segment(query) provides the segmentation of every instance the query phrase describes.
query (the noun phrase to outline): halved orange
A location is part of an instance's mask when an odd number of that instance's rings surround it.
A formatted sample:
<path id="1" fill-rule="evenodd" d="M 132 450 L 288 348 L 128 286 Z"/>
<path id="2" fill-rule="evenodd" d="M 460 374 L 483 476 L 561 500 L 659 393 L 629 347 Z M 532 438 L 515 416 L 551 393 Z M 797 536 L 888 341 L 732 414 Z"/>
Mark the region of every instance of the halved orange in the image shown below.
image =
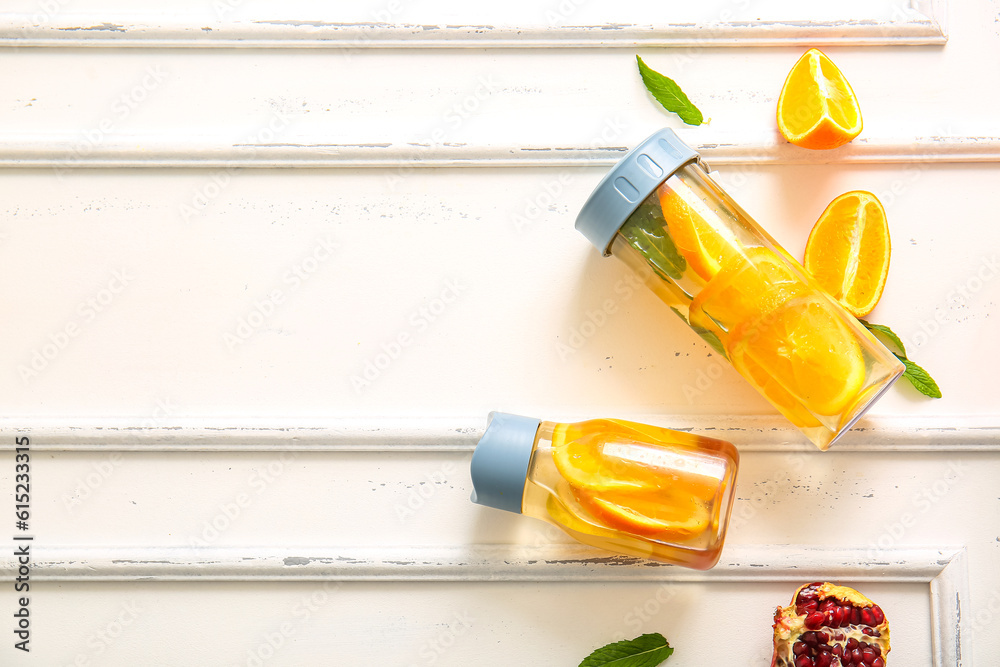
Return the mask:
<path id="1" fill-rule="evenodd" d="M 658 192 L 662 211 L 671 237 L 678 250 L 698 276 L 707 281 L 712 279 L 719 271 L 726 260 L 740 252 L 742 245 L 727 225 L 694 190 L 677 177 L 672 177 L 660 186 Z"/>
<path id="2" fill-rule="evenodd" d="M 863 317 L 872 311 L 882 295 L 889 268 L 891 244 L 884 208 L 876 196 L 867 191 L 851 191 L 837 197 L 828 205 L 811 231 L 805 248 L 804 265 L 822 287 L 856 317 Z"/>
<path id="3" fill-rule="evenodd" d="M 808 291 L 808 285 L 792 272 L 777 252 L 765 246 L 747 247 L 743 255 L 737 254 L 730 258 L 719 272 L 692 300 L 689 311 L 689 319 L 692 324 L 713 331 L 726 346 L 731 330 L 750 320 L 760 318 L 781 304 Z"/>
<path id="4" fill-rule="evenodd" d="M 846 144 L 857 136 L 862 131 L 862 116 L 853 90 L 844 75 L 826 55 L 814 47 L 806 52 L 795 64 L 785 80 L 779 97 L 777 111 L 777 122 L 779 130 L 786 140 L 795 145 L 810 149 L 831 149 Z"/>
<path id="5" fill-rule="evenodd" d="M 789 402 L 787 408 L 794 411 L 793 398 L 811 413 L 821 415 L 836 415 L 854 401 L 864 382 L 866 370 L 861 348 L 835 308 L 824 296 L 817 294 L 793 299 L 760 319 L 749 321 L 737 328 L 730 336 L 731 358 L 735 366 L 744 376 L 757 377 L 768 376 L 788 394 L 788 398 L 778 397 Z M 767 380 L 756 380 L 757 386 L 766 386 Z"/>

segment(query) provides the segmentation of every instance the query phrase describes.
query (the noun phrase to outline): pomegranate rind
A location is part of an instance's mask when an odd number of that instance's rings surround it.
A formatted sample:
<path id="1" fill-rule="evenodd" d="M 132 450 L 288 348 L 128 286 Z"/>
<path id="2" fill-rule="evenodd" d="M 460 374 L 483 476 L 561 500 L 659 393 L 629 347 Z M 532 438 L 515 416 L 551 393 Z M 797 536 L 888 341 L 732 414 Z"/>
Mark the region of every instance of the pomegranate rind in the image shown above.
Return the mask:
<path id="1" fill-rule="evenodd" d="M 874 602 L 853 588 L 833 584 L 828 582 L 824 582 L 817 588 L 820 599 L 827 598 L 835 598 L 842 601 L 847 601 L 858 607 L 862 607 L 875 606 Z M 793 610 L 799 595 L 802 591 L 813 584 L 805 584 L 795 591 L 791 603 Z"/>
<path id="2" fill-rule="evenodd" d="M 805 584 L 796 590 L 788 607 L 776 607 L 773 630 L 774 652 L 772 658 L 771 667 L 794 667 L 796 659 L 793 648 L 796 642 L 810 630 L 805 623 L 807 614 L 799 614 L 797 607 L 797 601 L 801 592 L 810 587 L 815 588 L 817 601 L 832 599 L 840 603 L 849 603 L 857 608 L 876 607 L 875 603 L 855 589 L 826 582 L 816 584 Z M 883 621 L 875 626 L 845 624 L 833 629 L 824 626 L 818 631 L 842 635 L 844 643 L 851 638 L 879 647 L 883 666 L 887 661 L 887 654 L 891 651 L 889 626 L 883 612 Z M 863 634 L 863 628 L 871 628 L 878 633 L 877 637 Z M 841 667 L 842 663 L 835 657 L 830 667 Z"/>

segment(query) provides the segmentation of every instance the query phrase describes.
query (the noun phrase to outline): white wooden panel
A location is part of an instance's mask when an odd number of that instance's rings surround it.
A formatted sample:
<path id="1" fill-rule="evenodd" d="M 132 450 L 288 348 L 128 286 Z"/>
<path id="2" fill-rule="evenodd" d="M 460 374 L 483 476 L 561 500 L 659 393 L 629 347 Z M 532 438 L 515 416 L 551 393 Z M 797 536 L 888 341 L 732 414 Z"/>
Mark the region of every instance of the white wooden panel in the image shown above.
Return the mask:
<path id="1" fill-rule="evenodd" d="M 742 666 L 766 667 L 770 664 L 772 609 L 756 609 L 759 599 L 787 605 L 790 584 L 727 584 L 719 587 L 695 583 L 670 586 L 630 583 L 366 583 L 328 584 L 312 582 L 236 584 L 208 583 L 51 584 L 40 587 L 38 597 L 46 603 L 40 610 L 39 651 L 33 658 L 54 665 L 70 665 L 77 656 L 111 667 L 146 663 L 151 652 L 167 657 L 163 664 L 236 665 L 255 667 L 254 658 L 269 666 L 329 665 L 336 664 L 482 666 L 499 667 L 512 664 L 575 665 L 594 648 L 627 634 L 630 638 L 645 631 L 665 633 L 676 650 L 668 664 L 672 667 L 702 667 L 736 658 Z M 926 584 L 908 584 L 868 584 L 863 587 L 895 612 L 893 659 L 908 667 L 933 667 Z M 715 635 L 704 635 L 704 627 L 719 628 L 720 619 L 732 619 Z M 67 611 L 88 607 L 86 620 Z M 163 627 L 171 627 L 177 634 L 164 636 Z"/>
<path id="2" fill-rule="evenodd" d="M 17 313 L 23 325 L 5 332 L 8 372 L 0 378 L 8 415 L 189 420 L 210 417 L 238 426 L 247 418 L 275 418 L 461 416 L 465 426 L 496 408 L 550 417 L 593 415 L 773 414 L 772 410 L 654 297 L 627 286 L 625 270 L 614 259 L 602 259 L 572 227 L 573 216 L 603 170 L 480 170 L 246 171 L 229 177 L 197 171 L 9 171 L 0 184 L 7 217 L 0 272 L 4 284 L 26 286 L 0 295 L 4 312 Z M 800 255 L 809 227 L 832 197 L 851 188 L 868 188 L 883 196 L 896 244 L 884 300 L 871 319 L 891 325 L 942 385 L 945 398 L 930 402 L 903 384 L 878 404 L 873 416 L 939 418 L 932 426 L 950 427 L 955 417 L 995 415 L 1000 396 L 988 389 L 1000 361 L 979 351 L 1000 335 L 1000 321 L 990 316 L 999 290 L 994 249 L 1000 247 L 1000 226 L 974 224 L 992 204 L 993 175 L 955 167 L 934 170 L 819 166 L 791 169 L 763 168 L 721 174 L 733 193 L 793 254 Z M 957 221 L 942 234 L 940 220 Z M 395 352 L 401 334 L 411 341 Z"/>
<path id="3" fill-rule="evenodd" d="M 767 582 L 798 582 L 825 578 L 862 583 L 868 593 L 879 587 L 871 582 L 925 583 L 926 604 L 894 602 L 899 592 L 919 593 L 911 587 L 898 586 L 887 596 L 877 598 L 893 622 L 895 642 L 903 647 L 892 659 L 942 667 L 957 667 L 968 648 L 955 631 L 967 612 L 967 575 L 963 552 L 890 550 L 884 554 L 885 564 L 863 565 L 864 552 L 832 551 L 797 546 L 730 550 L 728 557 L 710 572 L 698 572 L 670 566 L 652 567 L 647 561 L 605 555 L 584 547 L 469 547 L 454 549 L 337 549 L 318 551 L 286 549 L 256 552 L 248 556 L 243 550 L 196 549 L 144 549 L 38 550 L 35 576 L 42 581 L 143 581 L 316 581 L 320 600 L 345 591 L 342 582 L 423 582 L 461 582 L 467 585 L 482 582 L 578 583 L 581 589 L 593 588 L 597 582 L 644 582 L 657 604 L 634 615 L 638 617 L 679 601 L 674 598 L 687 582 L 699 582 L 710 600 L 723 585 Z M 758 637 L 736 650 L 728 648 L 729 657 L 752 657 L 746 646 L 767 647 Z M 698 664 L 712 656 L 709 651 L 699 651 L 700 655 L 681 664 Z M 127 615 L 137 621 L 141 605 L 133 604 Z M 473 613 L 466 611 L 462 628 L 471 629 Z M 499 663 L 516 657 L 507 653 Z"/>
<path id="4" fill-rule="evenodd" d="M 36 454 L 39 479 L 46 491 L 35 500 L 32 529 L 44 545 L 260 547 L 275 544 L 302 547 L 460 545 L 468 543 L 533 544 L 539 539 L 564 543 L 570 540 L 540 522 L 471 504 L 467 453 L 325 453 L 289 452 L 177 454 L 93 453 Z M 969 544 L 975 558 L 988 562 L 992 548 L 989 541 L 975 539 L 978 530 L 997 530 L 996 499 L 990 480 L 1000 473 L 1000 465 L 984 454 L 911 454 L 905 457 L 893 452 L 825 455 L 793 452 L 744 454 L 729 545 L 798 543 L 843 548 L 876 547 L 868 560 L 876 560 L 877 550 L 899 545 L 919 547 L 938 542 L 948 545 Z M 879 538 L 907 511 L 919 519 L 887 544 Z M 952 521 L 953 507 L 982 508 L 981 521 L 972 525 Z M 880 480 L 887 469 L 898 478 L 889 485 Z M 12 482 L 12 469 L 1 476 L 6 486 Z"/>
<path id="5" fill-rule="evenodd" d="M 437 166 L 476 164 L 604 166 L 661 125 L 681 128 L 684 138 L 721 164 L 795 163 L 825 161 L 996 160 L 998 136 L 993 112 L 1000 103 L 1000 89 L 970 83 L 941 91 L 926 88 L 928 78 L 967 68 L 966 58 L 1000 58 L 1000 50 L 991 45 L 972 53 L 959 44 L 944 50 L 921 49 L 871 68 L 871 51 L 856 49 L 831 52 L 860 96 L 866 129 L 857 142 L 834 151 L 800 151 L 777 140 L 774 131 L 774 109 L 784 76 L 799 52 L 766 49 L 750 58 L 725 50 L 642 50 L 646 63 L 676 78 L 712 122 L 697 128 L 686 127 L 654 103 L 640 82 L 633 52 L 611 51 L 587 61 L 587 77 L 571 76 L 580 65 L 573 50 L 515 50 L 498 59 L 488 52 L 370 50 L 348 58 L 320 51 L 216 51 L 207 67 L 199 50 L 86 50 L 66 60 L 58 49 L 10 51 L 0 81 L 11 102 L 0 107 L 0 165 L 60 165 L 317 166 L 396 166 L 424 161 Z M 904 105 L 880 104 L 881 100 L 908 100 Z"/>

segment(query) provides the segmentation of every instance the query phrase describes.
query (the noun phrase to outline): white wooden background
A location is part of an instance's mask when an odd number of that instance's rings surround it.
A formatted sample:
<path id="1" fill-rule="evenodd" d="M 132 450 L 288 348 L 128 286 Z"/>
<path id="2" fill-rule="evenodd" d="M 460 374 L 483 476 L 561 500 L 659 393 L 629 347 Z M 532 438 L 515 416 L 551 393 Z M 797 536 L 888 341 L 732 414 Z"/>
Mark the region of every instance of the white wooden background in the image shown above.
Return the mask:
<path id="1" fill-rule="evenodd" d="M 1000 662 L 1000 438 L 997 200 L 1000 2 L 637 2 L 513 2 L 489 8 L 448 2 L 268 3 L 255 0 L 184 0 L 170 5 L 104 0 L 8 0 L 0 17 L 0 309 L 3 313 L 0 515 L 7 510 L 0 658 L 3 665 L 575 665 L 593 648 L 620 637 L 662 631 L 677 649 L 670 666 L 769 665 L 771 613 L 801 583 L 821 577 L 856 583 L 888 611 L 896 666 L 994 665 Z M 889 283 L 872 320 L 893 326 L 946 394 L 934 402 L 900 384 L 830 453 L 816 452 L 652 296 L 630 289 L 622 266 L 599 256 L 573 228 L 576 211 L 622 151 L 665 124 L 700 148 L 734 196 L 795 255 L 828 200 L 849 189 L 871 189 L 887 206 L 894 247 Z M 469 454 L 491 408 L 562 420 L 609 415 L 710 432 L 732 440 L 743 452 L 734 520 L 721 566 L 709 573 L 639 566 L 574 546 L 546 525 L 470 504 Z M 822 45 L 846 73 L 861 101 L 866 130 L 852 145 L 828 154 L 794 150 L 777 139 L 772 115 L 784 75 L 808 45 Z M 14 436 L 32 441 L 32 653 L 12 648 Z M 688 129 L 651 102 L 635 71 L 635 54 L 678 80 L 712 123 Z"/>

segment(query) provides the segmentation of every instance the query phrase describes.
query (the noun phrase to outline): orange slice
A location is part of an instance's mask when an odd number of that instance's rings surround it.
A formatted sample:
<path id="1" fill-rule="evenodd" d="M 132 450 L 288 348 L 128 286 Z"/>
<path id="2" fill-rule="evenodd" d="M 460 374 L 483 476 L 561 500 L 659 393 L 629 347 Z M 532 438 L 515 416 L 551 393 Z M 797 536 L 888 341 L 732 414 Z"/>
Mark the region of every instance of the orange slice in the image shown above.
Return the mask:
<path id="1" fill-rule="evenodd" d="M 734 364 L 745 376 L 756 377 L 768 376 L 788 394 L 777 396 L 788 411 L 794 411 L 793 399 L 813 414 L 836 415 L 853 402 L 864 382 L 866 370 L 860 346 L 830 302 L 820 295 L 796 298 L 762 318 L 749 321 L 731 333 L 731 358 Z M 767 386 L 767 380 L 757 380 L 758 386 Z"/>
<path id="2" fill-rule="evenodd" d="M 845 77 L 829 58 L 817 49 L 810 49 L 795 64 L 785 80 L 778 100 L 777 121 L 779 130 L 786 140 L 795 145 L 810 149 L 831 149 L 846 144 L 857 136 L 862 131 L 862 116 L 853 90 Z"/>
<path id="3" fill-rule="evenodd" d="M 612 540 L 621 538 L 620 534 L 612 529 L 596 522 L 596 520 L 586 521 L 574 512 L 567 509 L 566 501 L 556 496 L 549 495 L 546 500 L 546 511 L 558 524 L 576 532 Z"/>
<path id="4" fill-rule="evenodd" d="M 856 317 L 863 317 L 872 311 L 882 295 L 889 268 L 891 245 L 884 207 L 874 194 L 864 191 L 851 191 L 836 198 L 829 204 L 811 231 L 805 250 L 804 265 L 822 287 Z"/>
<path id="5" fill-rule="evenodd" d="M 788 268 L 787 263 L 774 251 L 766 247 L 759 246 L 747 248 L 744 254 L 731 257 L 719 273 L 695 296 L 690 305 L 689 316 L 691 324 L 713 331 L 726 346 L 731 330 L 748 322 L 762 317 L 790 299 L 808 292 L 808 286 Z"/>
<path id="6" fill-rule="evenodd" d="M 821 423 L 808 411 L 796 397 L 791 394 L 759 364 L 751 356 L 746 354 L 746 346 L 741 346 L 731 357 L 733 365 L 740 370 L 746 379 L 762 394 L 772 402 L 787 419 L 800 428 L 811 428 L 820 427 Z"/>
<path id="7" fill-rule="evenodd" d="M 707 501 L 714 498 L 725 471 L 719 466 L 717 460 L 698 451 L 697 442 L 685 444 L 683 436 L 675 441 L 662 441 L 663 429 L 614 420 L 601 420 L 601 429 L 588 428 L 579 433 L 567 434 L 567 441 L 560 443 L 553 442 L 553 460 L 560 474 L 574 489 L 591 493 L 616 492 L 620 494 L 659 492 L 666 488 L 685 495 Z M 663 444 L 650 444 L 649 438 L 660 440 Z"/>
<path id="8" fill-rule="evenodd" d="M 623 491 L 634 491 L 655 488 L 657 483 L 639 466 L 605 454 L 604 449 L 606 443 L 603 436 L 592 434 L 585 434 L 553 449 L 553 459 L 559 472 L 574 488 L 597 492 L 616 490 Z"/>
<path id="9" fill-rule="evenodd" d="M 698 275 L 705 280 L 710 280 L 716 275 L 727 260 L 740 252 L 742 245 L 718 214 L 687 185 L 677 177 L 671 177 L 658 190 L 661 207 L 668 230 L 678 250 Z"/>
<path id="10" fill-rule="evenodd" d="M 678 493 L 663 492 L 658 494 L 648 494 L 641 496 L 611 493 L 594 496 L 579 494 L 580 500 L 598 518 L 610 527 L 629 532 L 681 540 L 688 539 L 705 531 L 709 526 L 711 518 L 707 505 L 692 496 Z"/>

